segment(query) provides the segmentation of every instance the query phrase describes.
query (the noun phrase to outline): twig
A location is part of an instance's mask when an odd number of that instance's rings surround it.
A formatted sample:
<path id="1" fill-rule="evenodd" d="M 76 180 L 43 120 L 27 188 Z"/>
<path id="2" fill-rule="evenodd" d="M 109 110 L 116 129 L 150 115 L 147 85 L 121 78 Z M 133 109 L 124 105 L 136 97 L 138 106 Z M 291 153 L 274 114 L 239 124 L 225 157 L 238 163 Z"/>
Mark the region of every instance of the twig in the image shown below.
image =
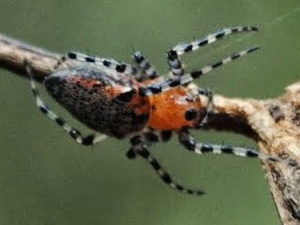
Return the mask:
<path id="1" fill-rule="evenodd" d="M 61 60 L 63 55 L 47 51 L 41 48 L 24 43 L 1 34 L 0 35 L 0 66 L 7 69 L 17 73 L 19 75 L 28 77 L 24 64 L 24 61 L 27 60 L 30 64 L 32 68 L 35 75 L 35 79 L 40 82 L 47 76 L 57 69 L 61 68 L 65 68 L 71 66 L 75 66 L 77 63 L 73 60 L 66 60 L 62 63 Z"/>
<path id="2" fill-rule="evenodd" d="M 279 163 L 267 163 L 263 162 L 275 203 L 283 225 L 295 225 L 300 224 L 300 170 L 298 165 L 300 164 L 300 82 L 288 86 L 284 95 L 275 99 L 262 100 L 246 99 L 231 99 L 218 95 L 214 95 L 214 112 L 210 117 L 203 129 L 225 130 L 243 134 L 255 140 L 263 153 L 276 156 L 286 159 Z M 20 75 L 26 76 L 24 64 L 25 59 L 30 63 L 34 71 L 36 80 L 41 81 L 55 70 L 77 65 L 76 61 L 68 59 L 61 63 L 60 62 L 62 55 L 50 52 L 34 46 L 21 42 L 0 34 L 0 66 L 15 72 Z"/>

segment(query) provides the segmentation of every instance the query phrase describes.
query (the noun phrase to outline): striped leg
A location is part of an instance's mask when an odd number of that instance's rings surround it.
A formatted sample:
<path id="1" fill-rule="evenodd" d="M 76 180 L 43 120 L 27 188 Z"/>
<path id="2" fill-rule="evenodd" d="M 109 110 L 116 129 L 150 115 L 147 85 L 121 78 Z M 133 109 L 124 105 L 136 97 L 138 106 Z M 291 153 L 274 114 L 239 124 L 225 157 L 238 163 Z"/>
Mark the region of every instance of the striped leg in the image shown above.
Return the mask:
<path id="1" fill-rule="evenodd" d="M 149 96 L 161 93 L 166 91 L 174 87 L 189 84 L 189 83 L 205 74 L 206 74 L 212 71 L 217 68 L 229 63 L 237 59 L 255 51 L 259 49 L 259 47 L 252 47 L 245 50 L 235 53 L 228 57 L 218 61 L 210 65 L 204 67 L 199 70 L 197 70 L 179 77 L 176 77 L 168 79 L 160 83 L 154 85 L 150 85 L 145 87 L 140 88 L 139 93 L 143 96 Z"/>
<path id="2" fill-rule="evenodd" d="M 187 149 L 190 151 L 194 152 L 197 154 L 213 153 L 214 154 L 229 154 L 243 157 L 254 158 L 258 158 L 265 161 L 269 161 L 276 162 L 280 161 L 280 159 L 276 157 L 266 155 L 261 153 L 254 149 L 239 147 L 235 147 L 220 145 L 197 143 L 188 131 L 189 130 L 184 130 L 178 133 L 180 143 Z"/>
<path id="3" fill-rule="evenodd" d="M 213 94 L 211 90 L 207 88 L 199 88 L 198 90 L 198 94 L 201 95 L 206 96 L 208 99 L 207 107 L 205 109 L 205 114 L 203 118 L 197 126 L 197 128 L 199 128 L 204 124 L 207 122 L 208 118 L 208 116 L 212 113 L 213 109 Z"/>
<path id="4" fill-rule="evenodd" d="M 171 130 L 161 131 L 155 131 L 155 130 L 151 128 L 147 128 L 147 130 L 144 130 L 142 134 L 142 139 L 148 144 L 146 145 L 150 145 L 154 143 L 162 142 L 166 142 L 170 140 L 172 136 L 172 132 Z"/>
<path id="5" fill-rule="evenodd" d="M 70 134 L 71 137 L 77 142 L 82 145 L 90 146 L 95 144 L 103 140 L 108 136 L 105 135 L 99 135 L 97 136 L 94 134 L 83 136 L 80 131 L 79 131 L 68 124 L 60 117 L 57 114 L 50 110 L 40 97 L 39 93 L 37 89 L 34 81 L 33 78 L 31 67 L 28 63 L 29 62 L 25 62 L 26 69 L 28 74 L 29 74 L 32 92 L 35 98 L 37 107 L 39 108 L 42 113 L 43 113 L 49 118 L 54 121 L 61 127 Z"/>
<path id="6" fill-rule="evenodd" d="M 132 57 L 133 59 L 138 65 L 141 71 L 141 77 L 139 78 L 137 78 L 139 82 L 150 79 L 154 79 L 158 77 L 158 75 L 155 69 L 143 55 L 139 52 L 135 52 Z"/>
<path id="7" fill-rule="evenodd" d="M 128 64 L 122 63 L 124 62 L 119 62 L 113 59 L 109 59 L 96 57 L 89 56 L 81 53 L 73 52 L 69 52 L 67 55 L 68 58 L 71 59 L 77 60 L 82 62 L 93 63 L 96 65 L 104 66 L 104 67 L 115 70 L 116 71 L 119 73 L 130 74 L 128 75 L 133 75 L 137 74 L 137 69 Z"/>
<path id="8" fill-rule="evenodd" d="M 184 69 L 179 59 L 179 56 L 189 52 L 194 51 L 203 46 L 208 45 L 217 41 L 230 34 L 233 34 L 243 32 L 253 31 L 257 31 L 259 30 L 255 27 L 251 26 L 238 26 L 240 27 L 229 28 L 225 28 L 218 31 L 214 33 L 210 34 L 205 37 L 201 39 L 197 39 L 194 41 L 186 43 L 181 43 L 177 45 L 167 52 L 167 54 L 168 64 L 171 71 L 174 76 L 182 76 L 184 73 Z"/>
<path id="9" fill-rule="evenodd" d="M 131 139 L 132 148 L 127 152 L 127 156 L 130 160 L 131 159 L 136 157 L 136 155 L 140 155 L 143 158 L 151 165 L 163 182 L 170 186 L 170 187 L 179 191 L 183 193 L 185 193 L 193 195 L 201 195 L 205 193 L 201 190 L 193 190 L 186 188 L 179 184 L 173 181 L 173 180 L 170 175 L 166 172 L 158 162 L 150 153 L 144 146 L 145 144 L 142 140 L 140 136 L 136 136 Z"/>

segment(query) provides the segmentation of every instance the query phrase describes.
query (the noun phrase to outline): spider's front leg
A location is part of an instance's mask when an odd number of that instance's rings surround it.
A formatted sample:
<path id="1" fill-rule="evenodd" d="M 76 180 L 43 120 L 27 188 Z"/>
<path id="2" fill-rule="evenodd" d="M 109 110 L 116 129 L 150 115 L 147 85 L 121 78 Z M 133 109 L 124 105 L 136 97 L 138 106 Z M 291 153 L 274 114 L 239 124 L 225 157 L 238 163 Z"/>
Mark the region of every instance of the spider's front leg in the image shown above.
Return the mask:
<path id="1" fill-rule="evenodd" d="M 158 94 L 169 90 L 172 88 L 180 86 L 189 84 L 190 83 L 194 80 L 199 78 L 206 74 L 211 72 L 218 68 L 244 56 L 255 51 L 259 49 L 259 47 L 255 46 L 235 53 L 227 57 L 213 63 L 209 65 L 203 67 L 199 70 L 196 70 L 190 73 L 187 73 L 181 76 L 177 76 L 166 80 L 159 83 L 146 86 L 139 89 L 139 94 L 142 96 L 150 96 Z"/>
<path id="2" fill-rule="evenodd" d="M 167 52 L 167 57 L 168 63 L 170 70 L 174 76 L 182 76 L 184 73 L 184 69 L 182 64 L 179 58 L 179 56 L 189 52 L 195 51 L 196 50 L 203 46 L 211 44 L 219 40 L 228 35 L 242 32 L 257 31 L 259 30 L 255 27 L 251 26 L 240 26 L 238 27 L 228 28 L 224 28 L 219 30 L 214 33 L 210 34 L 203 38 L 197 39 L 191 42 L 181 43 L 177 45 L 171 49 Z"/>
<path id="3" fill-rule="evenodd" d="M 168 185 L 172 188 L 177 190 L 181 192 L 193 195 L 201 195 L 205 193 L 201 190 L 193 190 L 186 188 L 183 186 L 175 182 L 168 172 L 167 173 L 164 169 L 157 160 L 158 159 L 154 158 L 148 150 L 147 147 L 148 147 L 146 139 L 145 141 L 145 137 L 142 133 L 141 135 L 137 135 L 131 138 L 130 143 L 131 141 L 131 147 L 127 153 L 128 154 L 126 154 L 129 159 L 133 159 L 134 158 L 138 155 L 145 159 L 153 168 L 164 183 Z"/>
<path id="4" fill-rule="evenodd" d="M 188 150 L 200 155 L 208 153 L 219 154 L 229 154 L 243 157 L 254 158 L 258 158 L 264 161 L 277 162 L 281 160 L 278 157 L 266 155 L 261 153 L 254 149 L 249 148 L 237 147 L 227 146 L 223 145 L 219 145 L 197 142 L 196 142 L 194 138 L 189 132 L 187 129 L 185 129 L 179 132 L 178 133 L 178 137 L 181 144 Z"/>
<path id="5" fill-rule="evenodd" d="M 196 128 L 199 128 L 206 123 L 207 123 L 209 115 L 211 115 L 213 111 L 213 92 L 208 88 L 198 88 L 197 93 L 199 95 L 205 96 L 207 99 L 207 104 L 204 110 L 205 110 L 204 115 L 197 125 L 196 124 Z"/>

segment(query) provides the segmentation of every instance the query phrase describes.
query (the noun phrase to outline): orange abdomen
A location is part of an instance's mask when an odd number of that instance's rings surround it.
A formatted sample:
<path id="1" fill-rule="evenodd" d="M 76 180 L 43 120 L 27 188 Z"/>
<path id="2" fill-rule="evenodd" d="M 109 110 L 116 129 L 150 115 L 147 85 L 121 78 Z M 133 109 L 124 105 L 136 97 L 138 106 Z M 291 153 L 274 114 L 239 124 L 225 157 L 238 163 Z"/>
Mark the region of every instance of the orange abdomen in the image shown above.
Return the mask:
<path id="1" fill-rule="evenodd" d="M 201 107 L 201 103 L 199 98 L 191 97 L 188 90 L 184 87 L 178 87 L 165 92 L 158 95 L 150 96 L 151 111 L 148 126 L 156 130 L 179 130 L 185 127 L 194 127 L 198 123 L 199 119 L 199 114 Z"/>

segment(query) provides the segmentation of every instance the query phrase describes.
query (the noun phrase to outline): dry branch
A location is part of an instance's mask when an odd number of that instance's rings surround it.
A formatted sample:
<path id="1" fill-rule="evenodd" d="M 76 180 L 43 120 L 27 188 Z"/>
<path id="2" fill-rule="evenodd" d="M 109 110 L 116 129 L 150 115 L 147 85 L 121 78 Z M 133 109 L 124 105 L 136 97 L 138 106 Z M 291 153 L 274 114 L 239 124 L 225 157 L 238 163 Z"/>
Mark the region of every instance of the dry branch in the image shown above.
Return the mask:
<path id="1" fill-rule="evenodd" d="M 290 159 L 277 163 L 267 163 L 263 162 L 275 203 L 277 207 L 281 220 L 284 225 L 300 225 L 300 172 L 299 168 L 300 162 L 300 82 L 288 86 L 284 95 L 275 99 L 262 100 L 246 99 L 231 99 L 223 97 L 219 95 L 214 95 L 214 112 L 210 117 L 203 129 L 225 130 L 243 134 L 255 140 L 263 153 L 278 156 L 284 159 Z M 7 69 L 15 72 L 20 75 L 26 76 L 24 65 L 25 58 L 31 64 L 37 81 L 42 81 L 44 77 L 50 75 L 53 71 L 71 66 L 75 66 L 77 62 L 73 60 L 67 60 L 62 63 L 60 61 L 62 55 L 44 50 L 13 39 L 0 34 L 0 66 Z M 294 164 L 289 163 L 292 159 Z"/>

